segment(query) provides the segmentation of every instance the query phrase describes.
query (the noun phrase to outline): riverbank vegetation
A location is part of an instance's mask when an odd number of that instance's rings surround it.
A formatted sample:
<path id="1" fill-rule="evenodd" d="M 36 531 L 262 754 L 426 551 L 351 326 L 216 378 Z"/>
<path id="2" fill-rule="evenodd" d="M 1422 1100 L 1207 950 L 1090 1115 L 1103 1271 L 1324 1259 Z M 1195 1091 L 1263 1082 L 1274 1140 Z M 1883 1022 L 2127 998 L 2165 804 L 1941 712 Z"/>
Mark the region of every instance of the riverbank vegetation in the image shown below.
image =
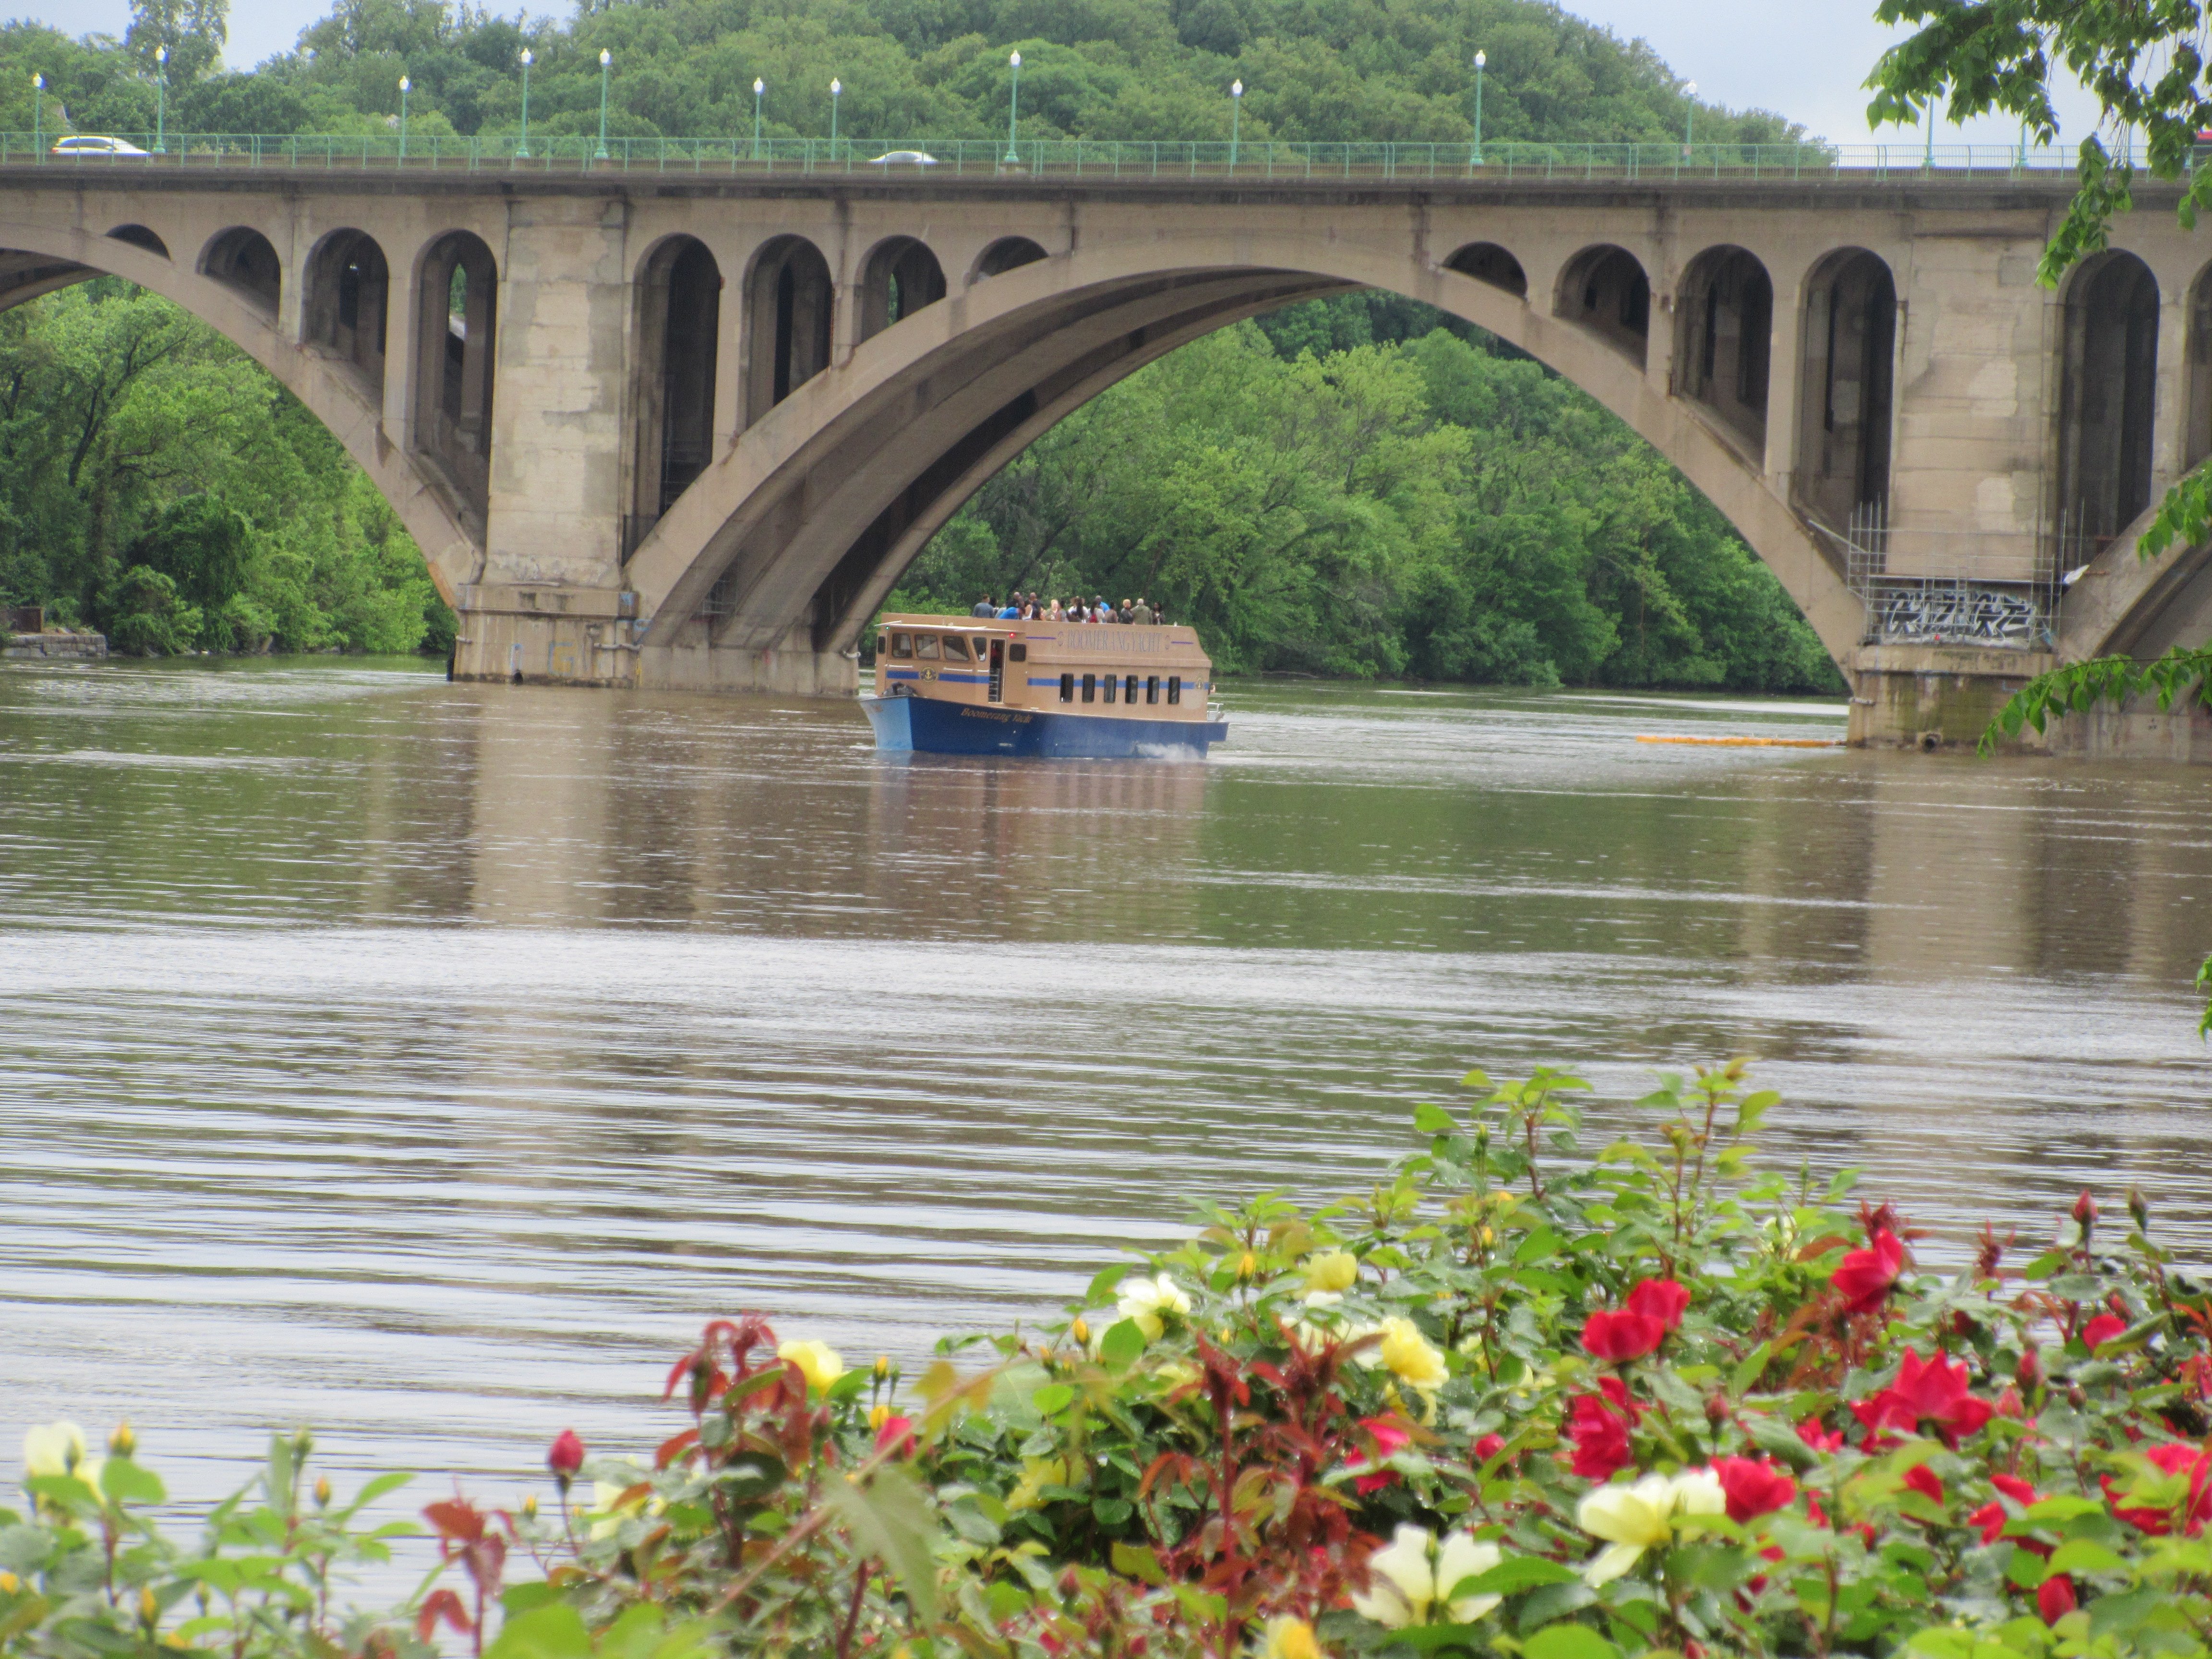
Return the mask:
<path id="1" fill-rule="evenodd" d="M 503 1659 L 768 1654 L 1316 1659 L 1320 1656 L 1900 1655 L 1960 1659 L 2205 1654 L 2212 1639 L 2212 1294 L 2156 1243 L 2141 1199 L 2111 1214 L 2085 1193 L 2044 1243 L 1985 1231 L 1967 1261 L 1943 1273 L 1915 1261 L 1915 1231 L 1887 1205 L 1852 1204 L 1852 1183 L 1763 1168 L 1753 1137 L 1775 1101 L 1733 1067 L 1662 1085 L 1638 1105 L 1652 1132 L 1587 1154 L 1577 1079 L 1547 1073 L 1417 1112 L 1422 1148 L 1364 1193 L 1309 1210 L 1277 1194 L 1206 1211 L 1182 1248 L 1100 1274 L 1064 1317 L 1002 1335 L 947 1340 L 919 1376 L 861 1365 L 755 1315 L 713 1324 L 666 1376 L 672 1432 L 649 1456 L 597 1455 L 565 1431 L 550 1447 L 550 1492 L 504 1506 L 456 1493 L 422 1510 L 446 1571 L 401 1608 L 348 1614 L 333 1587 L 345 1568 L 386 1555 L 395 1529 L 362 1520 L 392 1477 L 341 1495 L 313 1470 L 306 1437 L 279 1437 L 257 1480 L 197 1529 L 159 1530 L 162 1491 L 124 1427 L 101 1455 L 67 1424 L 34 1430 L 26 1445 L 29 1509 L 0 1520 L 0 1652 L 56 1659 L 182 1652 L 229 1656 L 420 1656 L 429 1640 Z"/>
<path id="2" fill-rule="evenodd" d="M 0 313 L 0 603 L 44 605 L 51 621 L 104 631 L 117 652 L 154 656 L 198 651 L 446 651 L 453 623 L 398 518 L 325 427 L 245 354 L 167 301 L 105 277 Z"/>

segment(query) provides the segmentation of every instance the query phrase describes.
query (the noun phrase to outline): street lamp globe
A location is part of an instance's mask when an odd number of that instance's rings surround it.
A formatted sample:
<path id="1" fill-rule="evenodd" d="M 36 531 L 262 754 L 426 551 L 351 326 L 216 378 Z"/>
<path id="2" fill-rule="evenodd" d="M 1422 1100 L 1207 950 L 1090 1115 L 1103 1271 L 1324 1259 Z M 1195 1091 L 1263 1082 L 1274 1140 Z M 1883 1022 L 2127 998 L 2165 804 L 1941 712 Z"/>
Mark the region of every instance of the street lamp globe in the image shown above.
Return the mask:
<path id="1" fill-rule="evenodd" d="M 524 47 L 520 53 L 520 63 L 526 68 L 534 63 L 534 58 L 531 49 Z"/>
<path id="2" fill-rule="evenodd" d="M 1020 54 L 1018 50 L 1010 53 L 1010 66 L 1018 70 L 1021 65 L 1022 60 Z"/>
<path id="3" fill-rule="evenodd" d="M 398 84 L 398 89 L 404 94 L 409 93 L 411 89 L 411 82 L 408 76 L 403 75 Z"/>
<path id="4" fill-rule="evenodd" d="M 603 70 L 607 68 L 611 65 L 611 52 L 604 48 L 599 55 L 599 62 Z"/>
<path id="5" fill-rule="evenodd" d="M 1486 68 L 1486 52 L 1478 50 L 1474 58 L 1474 64 L 1479 70 Z"/>
<path id="6" fill-rule="evenodd" d="M 757 77 L 752 86 L 757 97 L 764 94 L 765 87 L 764 78 Z"/>
<path id="7" fill-rule="evenodd" d="M 156 56 L 157 64 L 166 65 L 168 57 L 168 50 L 165 45 L 157 48 Z"/>
<path id="8" fill-rule="evenodd" d="M 842 83 L 839 79 L 833 77 L 830 89 L 833 97 L 840 96 L 842 93 Z"/>
<path id="9" fill-rule="evenodd" d="M 1233 98 L 1241 99 L 1243 91 L 1243 82 L 1239 79 L 1232 82 L 1231 93 Z"/>
<path id="10" fill-rule="evenodd" d="M 31 79 L 35 90 L 42 90 L 45 83 L 42 73 L 35 73 Z"/>

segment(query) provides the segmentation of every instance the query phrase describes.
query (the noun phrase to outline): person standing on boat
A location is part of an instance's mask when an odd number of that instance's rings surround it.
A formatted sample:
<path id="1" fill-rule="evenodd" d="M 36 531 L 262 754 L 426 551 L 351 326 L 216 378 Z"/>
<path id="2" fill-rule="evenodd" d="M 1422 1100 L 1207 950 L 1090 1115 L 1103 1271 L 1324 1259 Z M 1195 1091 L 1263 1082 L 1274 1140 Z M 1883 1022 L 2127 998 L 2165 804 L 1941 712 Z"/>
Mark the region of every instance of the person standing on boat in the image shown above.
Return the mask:
<path id="1" fill-rule="evenodd" d="M 1136 599 L 1129 618 L 1136 625 L 1152 625 L 1154 620 L 1152 612 L 1144 597 L 1140 595 Z"/>
<path id="2" fill-rule="evenodd" d="M 993 596 L 988 591 L 982 594 L 975 605 L 971 610 L 971 617 L 980 619 L 987 619 L 996 616 L 996 608 L 993 602 Z"/>

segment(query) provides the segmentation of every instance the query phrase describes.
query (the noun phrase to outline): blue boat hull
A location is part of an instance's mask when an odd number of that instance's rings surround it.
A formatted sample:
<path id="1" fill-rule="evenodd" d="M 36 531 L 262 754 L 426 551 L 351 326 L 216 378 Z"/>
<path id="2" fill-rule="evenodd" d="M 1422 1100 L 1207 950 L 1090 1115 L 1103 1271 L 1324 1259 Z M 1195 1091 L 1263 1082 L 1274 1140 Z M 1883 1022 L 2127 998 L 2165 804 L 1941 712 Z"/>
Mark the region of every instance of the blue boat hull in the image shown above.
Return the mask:
<path id="1" fill-rule="evenodd" d="M 1226 722 L 1170 721 L 1060 714 L 1048 711 L 951 702 L 916 696 L 863 696 L 859 700 L 873 728 L 878 750 L 1058 758 L 1203 757 L 1210 744 L 1226 741 Z"/>

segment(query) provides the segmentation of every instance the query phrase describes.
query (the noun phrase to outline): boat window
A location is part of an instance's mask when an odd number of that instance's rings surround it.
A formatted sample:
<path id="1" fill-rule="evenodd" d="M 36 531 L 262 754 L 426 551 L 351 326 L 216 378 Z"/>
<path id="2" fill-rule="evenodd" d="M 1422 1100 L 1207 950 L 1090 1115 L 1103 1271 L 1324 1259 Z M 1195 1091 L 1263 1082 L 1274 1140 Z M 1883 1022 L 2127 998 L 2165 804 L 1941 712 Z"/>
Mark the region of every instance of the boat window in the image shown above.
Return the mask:
<path id="1" fill-rule="evenodd" d="M 1082 676 L 1081 701 L 1085 703 L 1093 702 L 1096 696 L 1096 674 L 1087 672 Z"/>
<path id="2" fill-rule="evenodd" d="M 1170 676 L 1167 681 L 1167 702 L 1170 704 L 1179 704 L 1181 701 L 1182 680 L 1180 676 Z"/>
<path id="3" fill-rule="evenodd" d="M 1146 700 L 1148 704 L 1157 704 L 1160 698 L 1160 680 L 1158 675 L 1147 677 L 1146 684 Z"/>
<path id="4" fill-rule="evenodd" d="M 1060 679 L 1060 702 L 1073 702 L 1075 677 L 1073 672 L 1063 672 Z"/>
<path id="5" fill-rule="evenodd" d="M 940 657 L 939 636 L 930 634 L 921 634 L 915 636 L 916 654 L 919 659 L 924 660 L 936 660 Z"/>
<path id="6" fill-rule="evenodd" d="M 1127 676 L 1124 690 L 1125 701 L 1133 705 L 1137 702 L 1139 682 L 1139 676 L 1133 673 Z"/>
<path id="7" fill-rule="evenodd" d="M 890 655 L 896 659 L 910 659 L 913 653 L 911 635 L 903 632 L 894 632 L 890 636 Z"/>
<path id="8" fill-rule="evenodd" d="M 945 658 L 949 660 L 966 660 L 969 655 L 968 643 L 963 635 L 953 635 L 944 636 L 943 645 Z"/>
<path id="9" fill-rule="evenodd" d="M 1027 647 L 1025 643 L 1016 642 L 1011 645 L 1008 649 L 1008 657 L 1011 661 L 1020 662 L 1027 661 Z"/>
<path id="10" fill-rule="evenodd" d="M 1118 679 L 1117 676 L 1109 674 L 1103 677 L 1103 702 L 1108 704 L 1113 704 L 1115 701 Z"/>

